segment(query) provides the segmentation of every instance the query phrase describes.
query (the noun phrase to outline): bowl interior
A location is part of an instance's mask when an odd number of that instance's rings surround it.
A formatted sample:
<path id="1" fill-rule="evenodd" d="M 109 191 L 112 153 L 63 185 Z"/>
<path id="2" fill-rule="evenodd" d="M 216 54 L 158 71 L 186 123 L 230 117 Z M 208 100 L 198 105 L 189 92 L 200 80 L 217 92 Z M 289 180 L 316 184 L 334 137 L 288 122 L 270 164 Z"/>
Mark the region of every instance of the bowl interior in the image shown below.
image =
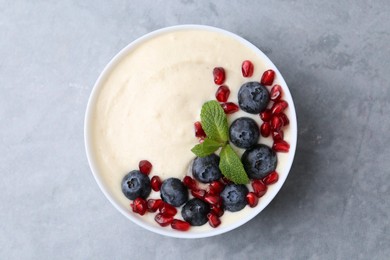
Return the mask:
<path id="1" fill-rule="evenodd" d="M 255 46 L 244 39 L 230 32 L 213 27 L 197 25 L 181 25 L 177 26 L 169 27 L 152 32 L 138 39 L 131 43 L 119 52 L 107 65 L 97 80 L 94 86 L 88 102 L 85 118 L 84 134 L 85 136 L 85 144 L 88 161 L 94 177 L 100 188 L 107 198 L 113 205 L 113 206 L 129 219 L 135 223 L 151 231 L 167 236 L 181 238 L 196 238 L 207 237 L 221 234 L 236 228 L 242 225 L 254 217 L 264 209 L 269 204 L 279 191 L 288 175 L 294 158 L 296 148 L 297 136 L 297 123 L 295 109 L 292 97 L 287 85 L 279 71 L 266 55 Z M 97 101 L 97 97 L 107 78 L 118 63 L 138 46 L 152 38 L 165 33 L 183 30 L 192 30 L 190 29 L 203 30 L 219 33 L 233 38 L 254 51 L 264 62 L 268 68 L 274 70 L 283 89 L 284 93 L 283 97 L 289 104 L 288 110 L 290 122 L 289 130 L 290 132 L 290 150 L 285 161 L 286 163 L 283 172 L 279 172 L 279 180 L 269 188 L 265 196 L 261 198 L 258 205 L 254 208 L 243 218 L 239 219 L 229 226 L 213 229 L 202 232 L 182 232 L 167 228 L 160 227 L 146 222 L 138 215 L 131 212 L 129 208 L 123 207 L 115 198 L 112 192 L 103 181 L 101 172 L 96 161 L 95 154 L 92 143 L 93 142 L 91 133 L 93 128 L 93 109 Z"/>

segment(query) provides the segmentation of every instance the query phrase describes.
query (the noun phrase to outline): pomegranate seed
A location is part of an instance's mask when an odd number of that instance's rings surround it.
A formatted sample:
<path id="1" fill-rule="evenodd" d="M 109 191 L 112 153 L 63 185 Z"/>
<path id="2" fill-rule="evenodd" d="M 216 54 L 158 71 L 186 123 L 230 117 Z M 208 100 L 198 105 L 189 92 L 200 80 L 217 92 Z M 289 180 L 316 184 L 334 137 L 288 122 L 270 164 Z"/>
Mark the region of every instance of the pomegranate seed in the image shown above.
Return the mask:
<path id="1" fill-rule="evenodd" d="M 149 161 L 145 160 L 141 160 L 139 163 L 139 168 L 140 172 L 146 175 L 150 175 L 148 174 L 150 173 L 152 168 L 152 164 Z"/>
<path id="2" fill-rule="evenodd" d="M 190 228 L 191 227 L 189 223 L 185 221 L 177 219 L 174 219 L 171 223 L 171 227 L 174 229 L 181 231 L 188 231 Z"/>
<path id="3" fill-rule="evenodd" d="M 288 106 L 288 103 L 286 101 L 282 100 L 275 102 L 272 107 L 271 110 L 272 114 L 279 114 L 285 110 Z"/>
<path id="4" fill-rule="evenodd" d="M 221 223 L 221 221 L 218 216 L 215 215 L 211 213 L 210 212 L 207 216 L 207 217 L 209 221 L 208 221 L 211 227 L 215 228 L 219 226 Z"/>
<path id="5" fill-rule="evenodd" d="M 272 131 L 272 137 L 275 142 L 277 142 L 283 140 L 284 136 L 283 130 L 280 130 L 276 131 Z"/>
<path id="6" fill-rule="evenodd" d="M 272 172 L 265 177 L 264 176 L 263 181 L 266 185 L 270 185 L 276 183 L 278 181 L 278 177 L 279 177 L 277 172 L 275 171 Z"/>
<path id="7" fill-rule="evenodd" d="M 230 94 L 230 89 L 225 85 L 223 85 L 219 87 L 215 95 L 217 100 L 217 101 L 221 102 L 225 102 L 227 101 Z"/>
<path id="8" fill-rule="evenodd" d="M 139 197 L 137 197 L 130 205 L 132 208 L 133 212 L 137 213 L 141 215 L 144 215 L 146 213 L 147 209 L 147 203 L 143 198 Z"/>
<path id="9" fill-rule="evenodd" d="M 285 115 L 287 114 L 281 113 L 277 116 L 279 116 L 283 123 L 283 126 L 287 126 L 289 124 L 289 120 L 287 116 Z"/>
<path id="10" fill-rule="evenodd" d="M 206 137 L 206 133 L 204 131 L 202 127 L 201 122 L 198 121 L 194 123 L 195 135 L 198 138 L 204 138 Z"/>
<path id="11" fill-rule="evenodd" d="M 264 111 L 260 113 L 260 118 L 265 122 L 267 122 L 271 120 L 272 116 L 271 110 L 269 109 L 265 109 Z"/>
<path id="12" fill-rule="evenodd" d="M 155 191 L 159 191 L 162 183 L 160 177 L 158 176 L 153 176 L 151 179 L 151 188 Z"/>
<path id="13" fill-rule="evenodd" d="M 164 202 L 162 206 L 159 209 L 160 213 L 161 213 L 167 216 L 173 216 L 177 214 L 177 209 L 173 206 L 169 204 Z"/>
<path id="14" fill-rule="evenodd" d="M 258 179 L 254 180 L 253 180 L 251 184 L 253 189 L 254 194 L 256 194 L 256 196 L 260 198 L 261 197 L 265 194 L 267 190 L 267 186 L 264 184 L 262 180 L 256 180 Z"/>
<path id="15" fill-rule="evenodd" d="M 218 205 L 220 201 L 220 197 L 215 195 L 210 194 L 206 194 L 204 198 L 204 202 L 205 201 L 210 204 L 214 205 Z"/>
<path id="16" fill-rule="evenodd" d="M 282 90 L 281 86 L 276 84 L 276 85 L 273 86 L 270 92 L 270 100 L 275 101 L 279 101 L 282 96 Z"/>
<path id="17" fill-rule="evenodd" d="M 209 193 L 215 195 L 219 195 L 222 191 L 224 189 L 225 185 L 219 181 L 214 181 L 210 183 L 209 188 Z"/>
<path id="18" fill-rule="evenodd" d="M 271 86 L 274 80 L 275 74 L 276 73 L 272 70 L 268 70 L 264 72 L 261 79 L 260 83 L 265 86 Z"/>
<path id="19" fill-rule="evenodd" d="M 273 142 L 275 143 L 273 144 L 272 149 L 277 152 L 289 152 L 290 145 L 285 141 L 284 140 L 280 140 L 280 141 Z"/>
<path id="20" fill-rule="evenodd" d="M 155 212 L 163 206 L 164 202 L 160 199 L 149 199 L 147 202 L 147 207 L 149 212 Z"/>
<path id="21" fill-rule="evenodd" d="M 183 184 L 188 188 L 191 190 L 195 190 L 199 189 L 197 187 L 197 183 L 193 178 L 189 176 L 185 176 L 183 180 Z"/>
<path id="22" fill-rule="evenodd" d="M 242 73 L 243 77 L 251 77 L 253 74 L 254 67 L 252 62 L 248 60 L 245 60 L 242 64 Z"/>
<path id="23" fill-rule="evenodd" d="M 222 207 L 215 205 L 211 205 L 211 207 L 210 208 L 212 213 L 219 217 L 221 217 L 224 213 L 224 211 Z"/>
<path id="24" fill-rule="evenodd" d="M 261 135 L 264 137 L 268 137 L 270 135 L 271 131 L 271 124 L 270 126 L 269 122 L 265 122 L 261 125 L 260 129 Z"/>
<path id="25" fill-rule="evenodd" d="M 159 214 L 156 214 L 154 220 L 155 218 L 155 220 L 160 226 L 164 227 L 169 225 L 173 220 L 173 216 L 168 216 L 161 213 L 157 213 Z"/>
<path id="26" fill-rule="evenodd" d="M 255 193 L 251 192 L 249 192 L 246 197 L 246 200 L 249 206 L 253 208 L 254 207 L 258 204 L 258 198 Z"/>
<path id="27" fill-rule="evenodd" d="M 225 79 L 225 72 L 224 68 L 220 67 L 215 67 L 213 70 L 214 82 L 215 84 L 220 85 L 224 83 Z"/>
<path id="28" fill-rule="evenodd" d="M 203 200 L 205 195 L 206 195 L 206 190 L 200 189 L 196 190 L 191 190 L 192 197 L 193 195 L 196 198 L 198 198 Z"/>
<path id="29" fill-rule="evenodd" d="M 223 184 L 227 185 L 232 183 L 230 180 L 225 177 L 221 177 L 223 178 L 221 180 Z"/>
<path id="30" fill-rule="evenodd" d="M 227 114 L 231 114 L 237 112 L 239 109 L 238 105 L 234 104 L 236 103 L 231 102 L 227 102 L 225 103 L 221 103 L 221 107 L 222 107 L 226 115 Z"/>
<path id="31" fill-rule="evenodd" d="M 281 118 L 277 116 L 273 116 L 271 120 L 271 128 L 276 131 L 280 130 L 283 125 L 283 123 L 281 119 L 279 119 Z"/>

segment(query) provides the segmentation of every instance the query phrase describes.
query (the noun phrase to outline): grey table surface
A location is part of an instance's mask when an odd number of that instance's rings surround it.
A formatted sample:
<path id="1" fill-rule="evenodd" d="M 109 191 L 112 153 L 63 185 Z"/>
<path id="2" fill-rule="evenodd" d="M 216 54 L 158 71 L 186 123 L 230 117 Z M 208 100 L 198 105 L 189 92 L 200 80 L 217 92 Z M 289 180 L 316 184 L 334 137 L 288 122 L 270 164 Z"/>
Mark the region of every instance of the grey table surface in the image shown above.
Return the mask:
<path id="1" fill-rule="evenodd" d="M 390 127 L 390 2 L 386 0 L 369 1 L 359 0 L 229 1 L 124 1 L 54 1 L 0 0 L 0 153 L 0 259 L 367 259 L 390 259 L 390 140 L 388 135 Z M 167 26 L 188 23 L 211 25 L 229 30 L 249 40 L 266 53 L 281 71 L 291 90 L 297 109 L 299 129 L 297 153 L 291 173 L 278 195 L 260 215 L 238 229 L 216 237 L 192 240 L 167 238 L 138 227 L 116 211 L 98 188 L 89 168 L 84 149 L 83 122 L 87 101 L 95 81 L 107 62 L 125 45 L 148 32 Z"/>

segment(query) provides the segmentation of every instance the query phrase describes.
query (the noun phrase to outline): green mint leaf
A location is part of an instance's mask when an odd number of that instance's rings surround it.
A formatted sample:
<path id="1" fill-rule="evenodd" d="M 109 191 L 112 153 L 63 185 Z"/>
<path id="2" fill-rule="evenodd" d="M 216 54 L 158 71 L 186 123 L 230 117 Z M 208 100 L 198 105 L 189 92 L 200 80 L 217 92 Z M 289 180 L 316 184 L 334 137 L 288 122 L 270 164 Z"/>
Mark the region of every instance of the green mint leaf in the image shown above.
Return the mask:
<path id="1" fill-rule="evenodd" d="M 200 157 L 204 157 L 213 153 L 219 149 L 222 145 L 222 144 L 218 142 L 208 138 L 205 138 L 203 142 L 204 143 L 199 144 L 194 146 L 191 150 L 196 156 Z"/>
<path id="2" fill-rule="evenodd" d="M 237 184 L 245 184 L 249 183 L 249 179 L 245 171 L 242 163 L 240 159 L 233 149 L 231 147 L 228 143 L 227 145 L 223 147 L 220 153 L 220 160 L 219 167 L 223 175 L 230 180 Z"/>
<path id="3" fill-rule="evenodd" d="M 228 133 L 228 124 L 226 115 L 220 105 L 217 101 L 208 101 L 202 106 L 201 113 L 201 123 L 204 130 L 208 138 L 216 141 L 220 143 L 224 144 L 229 140 Z"/>

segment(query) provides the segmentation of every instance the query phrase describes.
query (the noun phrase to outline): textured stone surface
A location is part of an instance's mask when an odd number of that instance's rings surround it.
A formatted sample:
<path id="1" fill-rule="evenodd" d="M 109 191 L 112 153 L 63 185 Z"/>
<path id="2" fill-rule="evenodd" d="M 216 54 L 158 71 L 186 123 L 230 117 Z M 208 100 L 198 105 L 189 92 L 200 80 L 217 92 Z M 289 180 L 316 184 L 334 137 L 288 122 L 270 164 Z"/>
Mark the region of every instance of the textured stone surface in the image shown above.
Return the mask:
<path id="1" fill-rule="evenodd" d="M 390 254 L 390 141 L 388 134 L 390 127 L 390 19 L 390 2 L 386 0 L 272 1 L 212 1 L 102 1 L 14 1 L 0 0 L 0 173 L 0 259 L 259 259 L 386 259 Z M 206 24 L 223 28 L 243 36 L 263 50 L 279 68 L 289 85 L 295 100 L 299 123 L 298 149 L 292 171 L 280 193 L 264 212 L 245 225 L 231 232 L 212 238 L 189 240 L 166 238 L 142 229 L 129 221 L 114 209 L 96 185 L 86 160 L 83 141 L 83 118 L 88 98 L 94 82 L 105 65 L 122 47 L 143 34 L 162 27 L 186 23 Z"/>

